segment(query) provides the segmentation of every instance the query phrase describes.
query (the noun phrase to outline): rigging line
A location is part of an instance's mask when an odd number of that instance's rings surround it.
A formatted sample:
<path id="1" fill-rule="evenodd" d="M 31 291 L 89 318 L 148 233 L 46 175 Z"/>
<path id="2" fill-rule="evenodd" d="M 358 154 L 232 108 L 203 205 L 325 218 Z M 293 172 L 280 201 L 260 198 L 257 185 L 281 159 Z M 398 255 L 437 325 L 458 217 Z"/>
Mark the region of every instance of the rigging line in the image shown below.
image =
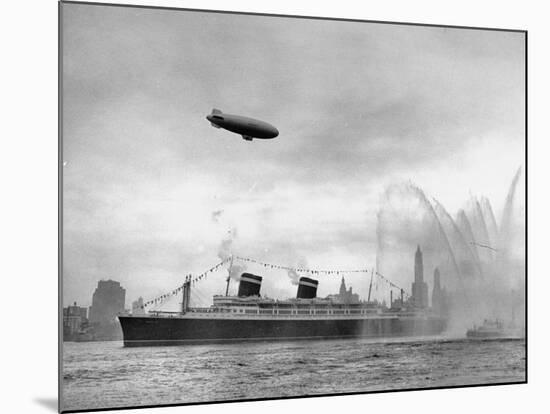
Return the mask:
<path id="1" fill-rule="evenodd" d="M 191 297 L 192 299 L 194 295 L 201 303 L 205 302 L 208 302 L 205 296 L 195 288 L 191 290 Z"/>
<path id="2" fill-rule="evenodd" d="M 403 291 L 404 294 L 410 297 L 413 297 L 409 293 L 399 286 L 395 284 L 388 279 L 377 271 L 376 274 L 378 276 L 391 286 L 402 291 Z"/>
<path id="3" fill-rule="evenodd" d="M 299 272 L 333 274 L 360 273 L 364 273 L 368 274 L 369 270 L 368 269 L 354 270 L 322 270 L 312 269 L 298 268 L 287 266 L 273 264 L 239 256 L 234 256 L 234 259 L 254 263 L 268 267 L 286 270 L 291 270 Z M 383 279 L 387 283 L 391 286 L 401 291 L 409 297 L 413 296 L 407 292 L 402 288 L 391 281 L 377 271 L 376 270 L 376 275 Z"/>
<path id="4" fill-rule="evenodd" d="M 475 242 L 469 242 L 473 245 L 478 246 L 480 247 L 489 249 L 493 251 L 498 252 L 498 249 L 496 249 L 490 246 L 482 244 Z"/>
<path id="5" fill-rule="evenodd" d="M 152 299 L 145 302 L 143 307 L 147 306 L 154 305 L 156 300 L 162 302 L 167 298 L 171 296 L 177 295 L 179 292 L 183 290 L 183 283 L 174 289 L 169 290 L 167 293 L 158 296 Z M 201 279 L 208 276 L 208 273 L 212 273 L 217 270 L 221 266 L 230 260 L 231 256 L 225 259 L 224 259 L 215 265 L 203 272 L 191 278 L 192 283 L 197 283 Z M 191 275 L 190 273 L 185 276 Z"/>
<path id="6" fill-rule="evenodd" d="M 311 269 L 299 267 L 294 267 L 269 263 L 256 260 L 251 258 L 247 258 L 239 256 L 234 256 L 234 259 L 257 264 L 264 266 L 279 269 L 286 270 L 290 270 L 300 272 L 316 273 L 331 274 L 354 273 L 369 273 L 369 269 L 353 269 L 349 270 L 343 269 L 328 270 L 324 269 Z"/>

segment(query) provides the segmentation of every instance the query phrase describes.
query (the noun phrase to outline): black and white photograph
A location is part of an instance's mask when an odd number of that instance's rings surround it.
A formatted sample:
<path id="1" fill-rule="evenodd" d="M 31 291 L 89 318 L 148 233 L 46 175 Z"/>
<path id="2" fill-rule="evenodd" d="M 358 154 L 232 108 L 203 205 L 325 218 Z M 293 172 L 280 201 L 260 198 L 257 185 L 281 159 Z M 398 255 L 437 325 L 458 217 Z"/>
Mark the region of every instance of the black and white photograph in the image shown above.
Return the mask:
<path id="1" fill-rule="evenodd" d="M 64 412 L 261 400 L 526 383 L 527 335 L 527 152 L 526 87 L 527 31 L 516 28 L 460 27 L 348 19 L 71 2 L 59 2 L 60 139 L 59 144 L 60 239 L 60 410 Z"/>

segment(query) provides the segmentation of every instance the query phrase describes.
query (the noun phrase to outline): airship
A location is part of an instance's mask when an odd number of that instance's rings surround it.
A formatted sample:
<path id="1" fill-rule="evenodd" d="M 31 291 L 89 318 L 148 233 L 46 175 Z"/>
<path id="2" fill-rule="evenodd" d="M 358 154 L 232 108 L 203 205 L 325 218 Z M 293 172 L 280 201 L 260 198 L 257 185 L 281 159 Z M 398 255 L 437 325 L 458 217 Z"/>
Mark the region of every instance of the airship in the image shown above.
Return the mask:
<path id="1" fill-rule="evenodd" d="M 227 114 L 218 109 L 212 109 L 211 114 L 207 115 L 206 118 L 214 128 L 222 128 L 234 133 L 241 135 L 244 140 L 251 141 L 255 138 L 260 139 L 271 139 L 276 137 L 279 135 L 279 131 L 275 127 L 268 123 L 263 121 L 238 115 Z"/>

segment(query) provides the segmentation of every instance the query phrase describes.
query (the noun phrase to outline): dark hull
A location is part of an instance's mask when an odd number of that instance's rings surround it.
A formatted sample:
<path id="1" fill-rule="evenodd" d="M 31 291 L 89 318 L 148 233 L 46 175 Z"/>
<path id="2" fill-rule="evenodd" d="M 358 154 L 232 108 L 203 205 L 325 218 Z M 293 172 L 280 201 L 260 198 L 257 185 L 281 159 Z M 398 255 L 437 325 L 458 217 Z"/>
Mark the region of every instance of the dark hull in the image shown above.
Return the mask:
<path id="1" fill-rule="evenodd" d="M 445 329 L 446 324 L 444 319 L 436 318 L 394 318 L 344 319 L 226 319 L 187 318 L 145 317 L 119 316 L 122 329 L 125 346 L 181 345 L 186 344 L 243 341 L 268 341 L 298 339 L 342 338 L 357 337 L 384 337 L 418 335 L 438 335 Z"/>

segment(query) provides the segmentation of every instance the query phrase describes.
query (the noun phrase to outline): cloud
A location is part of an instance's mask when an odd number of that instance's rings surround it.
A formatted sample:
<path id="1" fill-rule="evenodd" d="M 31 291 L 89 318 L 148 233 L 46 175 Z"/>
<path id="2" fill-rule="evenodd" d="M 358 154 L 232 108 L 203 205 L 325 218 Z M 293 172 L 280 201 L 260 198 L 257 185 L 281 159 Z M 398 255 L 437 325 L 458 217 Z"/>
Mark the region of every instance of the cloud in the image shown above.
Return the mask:
<path id="1" fill-rule="evenodd" d="M 374 257 L 377 198 L 389 182 L 412 178 L 448 206 L 455 206 L 470 189 L 499 198 L 509 179 L 503 175 L 523 160 L 523 56 L 523 35 L 512 33 L 204 13 L 68 4 L 63 6 L 63 158 L 70 161 L 70 168 L 63 168 L 65 300 L 87 303 L 97 279 L 109 277 L 122 281 L 130 298 L 146 295 L 157 286 L 169 288 L 185 273 L 209 267 L 216 258 L 225 227 L 238 227 L 239 235 L 232 248 L 289 262 L 299 256 L 328 266 L 341 260 L 364 264 Z M 246 142 L 236 135 L 211 127 L 204 117 L 214 107 L 267 120 L 278 127 L 282 134 L 275 140 Z M 287 280 L 272 284 L 274 289 L 283 289 Z"/>

